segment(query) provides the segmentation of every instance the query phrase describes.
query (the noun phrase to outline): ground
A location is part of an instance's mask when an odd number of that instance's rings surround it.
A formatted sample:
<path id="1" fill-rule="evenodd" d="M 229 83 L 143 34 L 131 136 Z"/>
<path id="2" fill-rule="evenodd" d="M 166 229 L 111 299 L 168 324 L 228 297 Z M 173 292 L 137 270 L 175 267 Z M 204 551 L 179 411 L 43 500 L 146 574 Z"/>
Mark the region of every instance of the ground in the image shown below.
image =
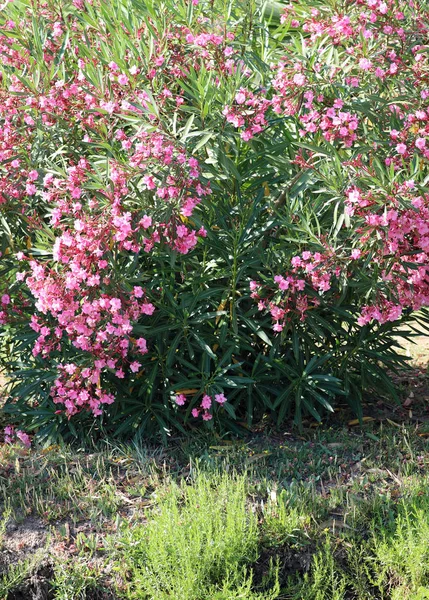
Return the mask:
<path id="1" fill-rule="evenodd" d="M 429 558 L 421 532 L 429 532 L 427 470 L 429 463 L 429 392 L 426 368 L 429 344 L 423 337 L 413 349 L 412 368 L 395 379 L 403 403 L 395 405 L 384 399 L 365 405 L 362 427 L 344 405 L 332 420 L 319 426 L 309 420 L 302 431 L 275 431 L 263 423 L 246 439 L 222 439 L 202 433 L 192 441 L 176 438 L 167 447 L 105 445 L 89 451 L 57 446 L 30 449 L 0 446 L 0 598 L 14 599 L 147 598 L 304 598 L 325 599 L 368 598 L 417 599 L 429 597 Z M 221 515 L 215 506 L 222 502 L 222 485 L 229 500 L 242 484 L 245 519 L 233 536 L 255 541 L 244 551 L 238 547 L 231 563 L 219 562 L 217 575 L 205 562 L 198 545 L 207 522 L 220 523 L 218 542 L 213 524 L 209 532 L 215 547 L 230 528 L 227 505 Z M 187 567 L 184 555 L 191 555 L 195 543 L 195 582 L 186 587 L 180 578 Z M 161 573 L 169 575 L 157 592 L 152 591 L 151 573 L 158 582 Z M 144 527 L 153 537 L 160 536 L 152 556 Z M 177 552 L 179 567 L 177 573 L 168 561 Z M 240 522 L 239 496 L 234 522 Z M 176 520 L 175 528 L 169 533 L 166 529 Z M 198 520 L 202 503 L 206 513 Z M 148 549 L 136 554 L 141 545 Z M 420 571 L 412 566 L 422 562 Z"/>

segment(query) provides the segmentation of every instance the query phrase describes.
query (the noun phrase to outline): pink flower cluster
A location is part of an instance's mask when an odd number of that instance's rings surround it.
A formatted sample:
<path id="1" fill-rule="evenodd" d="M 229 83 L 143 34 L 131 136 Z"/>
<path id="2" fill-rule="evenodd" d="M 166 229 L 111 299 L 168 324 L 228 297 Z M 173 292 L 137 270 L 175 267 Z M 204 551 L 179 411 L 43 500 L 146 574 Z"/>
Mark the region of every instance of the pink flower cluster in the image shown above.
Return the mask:
<path id="1" fill-rule="evenodd" d="M 244 141 L 248 141 L 261 132 L 267 126 L 266 115 L 271 103 L 266 97 L 263 90 L 258 93 L 254 93 L 246 88 L 241 88 L 235 96 L 234 104 L 231 106 L 226 106 L 222 112 L 228 122 L 232 123 L 234 127 L 242 129 L 241 137 Z"/>
<path id="2" fill-rule="evenodd" d="M 285 57 L 282 61 L 272 67 L 274 72 L 274 76 L 271 83 L 275 92 L 271 101 L 272 107 L 275 113 L 289 116 L 294 115 L 299 111 L 300 99 L 303 90 L 308 82 L 307 76 L 305 75 L 302 62 L 289 60 Z"/>
<path id="3" fill-rule="evenodd" d="M 209 183 L 202 184 L 200 180 L 200 170 L 198 160 L 193 157 L 188 157 L 185 151 L 177 146 L 173 141 L 163 134 L 156 132 L 149 133 L 143 130 L 138 132 L 129 139 L 121 129 L 116 135 L 124 148 L 130 152 L 129 163 L 131 167 L 148 173 L 143 175 L 141 182 L 143 190 L 153 191 L 155 196 L 173 205 L 177 212 L 186 217 L 190 217 L 196 207 L 204 197 L 208 196 L 211 192 Z"/>
<path id="4" fill-rule="evenodd" d="M 111 250 L 125 253 L 150 252 L 156 242 L 165 242 L 177 251 L 186 254 L 194 247 L 199 236 L 206 236 L 203 228 L 196 232 L 182 223 L 176 214 L 191 215 L 200 198 L 209 193 L 209 188 L 199 183 L 198 161 L 177 151 L 174 145 L 156 132 L 151 137 L 140 133 L 133 141 L 135 148 L 129 162 L 149 198 L 156 197 L 175 206 L 170 222 L 153 225 L 152 218 L 137 211 L 132 212 L 124 206 L 129 189 L 130 176 L 113 163 L 110 173 L 110 191 L 102 191 L 107 200 L 102 202 L 84 189 L 93 172 L 87 161 L 82 158 L 77 165 L 69 167 L 66 180 L 48 173 L 43 180 L 43 194 L 53 206 L 52 223 L 59 231 L 53 250 L 54 267 L 33 260 L 29 261 L 29 272 L 24 276 L 26 284 L 36 299 L 36 309 L 44 316 L 34 315 L 30 325 L 39 335 L 32 352 L 47 357 L 54 351 L 60 351 L 67 342 L 86 355 L 87 367 L 79 368 L 74 364 L 60 367 L 60 376 L 51 391 L 55 402 L 64 404 L 68 417 L 86 407 L 96 415 L 100 414 L 100 405 L 112 403 L 114 397 L 101 386 L 100 379 L 103 372 L 109 371 L 119 378 L 124 378 L 127 366 L 133 374 L 138 371 L 140 366 L 134 356 L 148 352 L 144 337 L 135 340 L 131 336 L 133 325 L 144 315 L 152 315 L 155 308 L 147 299 L 143 288 L 135 285 L 131 292 L 124 289 L 112 271 Z M 164 179 L 156 175 L 159 165 L 170 168 Z M 151 175 L 143 174 L 150 168 Z"/>
<path id="5" fill-rule="evenodd" d="M 397 171 L 403 166 L 404 162 L 409 163 L 416 156 L 424 159 L 429 160 L 429 108 L 423 107 L 415 110 L 409 106 L 409 110 L 404 110 L 392 104 L 392 112 L 395 112 L 395 116 L 401 118 L 401 130 L 391 129 L 390 133 L 390 137 L 393 155 L 385 159 L 388 166 L 393 165 Z"/>
<path id="6" fill-rule="evenodd" d="M 404 17 L 404 13 L 399 7 L 401 3 L 396 0 L 358 0 L 347 3 L 347 15 L 340 12 L 332 14 L 328 7 L 313 8 L 309 7 L 308 14 L 303 14 L 295 9 L 294 3 L 288 4 L 283 11 L 281 22 L 295 28 L 302 26 L 303 31 L 310 35 L 311 42 L 315 43 L 318 39 L 326 37 L 336 45 L 342 45 L 345 40 L 350 43 L 357 42 L 361 35 L 366 39 L 397 36 L 402 39 L 405 33 L 402 24 Z"/>
<path id="7" fill-rule="evenodd" d="M 348 211 L 361 221 L 362 226 L 358 231 L 361 248 L 376 251 L 374 263 L 381 266 L 383 281 L 393 292 L 397 301 L 391 302 L 380 292 L 374 306 L 363 308 L 360 324 L 369 323 L 372 319 L 382 322 L 400 317 L 403 308 L 418 309 L 429 304 L 429 194 L 419 194 L 416 186 L 412 180 L 396 185 L 391 194 L 382 195 L 356 188 L 350 189 L 347 194 Z M 400 198 L 404 199 L 408 207 L 399 202 Z"/>
<path id="8" fill-rule="evenodd" d="M 259 311 L 268 311 L 272 319 L 274 332 L 281 332 L 291 322 L 298 317 L 301 322 L 305 320 L 307 311 L 319 306 L 321 301 L 320 297 L 331 289 L 332 278 L 338 279 L 341 269 L 333 252 L 328 250 L 326 254 L 315 252 L 305 251 L 291 259 L 291 270 L 285 275 L 274 275 L 273 285 L 268 283 L 264 285 L 255 281 L 250 282 L 251 297 L 258 302 Z"/>
<path id="9" fill-rule="evenodd" d="M 6 444 L 14 444 L 18 439 L 25 447 L 29 448 L 31 445 L 31 439 L 29 435 L 21 430 L 15 430 L 14 426 L 9 425 L 4 428 L 4 440 Z"/>
<path id="10" fill-rule="evenodd" d="M 200 406 L 193 408 L 191 412 L 193 417 L 197 419 L 200 415 L 204 421 L 210 421 L 213 417 L 212 410 L 214 402 L 215 403 L 222 405 L 228 400 L 223 393 L 217 393 L 213 397 L 207 394 L 204 394 L 201 401 Z M 175 403 L 179 406 L 184 406 L 187 400 L 185 394 L 180 393 L 174 397 Z"/>
<path id="11" fill-rule="evenodd" d="M 237 128 L 244 128 L 241 134 L 242 139 L 248 141 L 257 134 L 262 132 L 267 123 L 267 113 L 271 108 L 275 113 L 287 116 L 295 115 L 299 116 L 300 126 L 299 132 L 301 136 L 321 132 L 327 142 L 341 141 L 345 148 L 350 148 L 357 139 L 357 132 L 359 125 L 359 120 L 356 114 L 343 109 L 345 102 L 340 98 L 336 98 L 330 107 L 326 107 L 326 100 L 322 94 L 315 95 L 308 80 L 302 62 L 296 62 L 291 66 L 285 59 L 276 66 L 272 87 L 275 92 L 271 99 L 261 96 L 265 91 L 260 91 L 257 95 L 245 88 L 241 88 L 235 96 L 235 102 L 232 107 L 226 106 L 223 111 L 227 121 L 231 123 Z M 315 105 L 316 101 L 320 106 Z"/>
<path id="12" fill-rule="evenodd" d="M 142 338 L 135 339 L 131 337 L 133 323 L 142 315 L 153 314 L 154 306 L 146 300 L 143 289 L 137 285 L 131 294 L 120 293 L 120 297 L 101 291 L 109 278 L 106 261 L 101 256 L 87 253 L 86 241 L 80 235 L 75 238 L 69 238 L 72 243 L 69 250 L 67 267 L 59 273 L 54 269 L 39 264 L 35 261 L 30 261 L 30 272 L 26 279 L 26 283 L 36 299 L 36 307 L 43 316 L 33 315 L 30 325 L 39 335 L 32 352 L 47 357 L 55 350 L 59 351 L 70 342 L 75 349 L 86 353 L 89 367 L 81 368 L 74 364 L 59 367 L 61 376 L 52 389 L 53 401 L 65 403 L 67 415 L 72 415 L 83 407 L 91 409 L 94 414 L 100 414 L 99 404 L 112 402 L 112 396 L 104 392 L 99 381 L 103 371 L 110 371 L 120 378 L 124 378 L 124 369 L 127 365 L 135 373 L 136 362 L 134 356 L 147 352 L 146 340 Z M 81 395 L 75 393 L 78 386 L 83 390 Z M 64 384 L 64 379 L 70 377 L 68 384 Z M 62 262 L 68 256 L 62 253 Z"/>
<path id="13" fill-rule="evenodd" d="M 142 369 L 138 358 L 148 351 L 145 339 L 132 337 L 133 325 L 142 318 L 151 316 L 155 308 L 139 285 L 129 287 L 115 269 L 115 261 L 125 261 L 141 252 L 150 253 L 159 245 L 166 245 L 180 254 L 188 254 L 207 233 L 203 226 L 196 227 L 191 218 L 199 204 L 211 194 L 210 183 L 202 177 L 199 161 L 163 125 L 162 112 L 179 111 L 184 101 L 178 81 L 187 78 L 191 70 L 213 72 L 218 84 L 237 69 L 237 52 L 232 46 L 234 34 L 212 24 L 210 20 L 201 17 L 191 29 L 173 21 L 155 37 L 153 55 L 150 60 L 126 51 L 121 63 L 96 59 L 102 41 L 110 45 L 110 34 L 85 32 L 92 38 L 93 60 L 66 44 L 67 80 L 55 75 L 41 89 L 10 73 L 8 89 L 0 93 L 0 204 L 23 213 L 32 232 L 46 226 L 39 213 L 39 203 L 48 206 L 56 237 L 50 261 L 20 256 L 27 268 L 17 274 L 17 282 L 24 282 L 36 300 L 37 313 L 32 316 L 30 325 L 38 335 L 32 353 L 47 359 L 55 352 L 76 354 L 58 366 L 58 377 L 50 391 L 55 403 L 62 404 L 68 417 L 84 409 L 100 414 L 102 405 L 114 401 L 107 379 L 137 376 Z M 46 171 L 46 165 L 28 160 L 40 123 L 47 132 L 62 129 L 61 167 Z M 48 5 L 43 5 L 38 16 L 49 23 L 44 49 L 45 63 L 51 64 L 64 42 L 66 29 L 79 30 L 80 22 L 72 15 L 63 23 Z M 0 47 L 4 63 L 19 71 L 29 60 L 28 51 L 17 51 L 7 35 L 0 35 Z M 92 144 L 105 144 L 107 131 L 115 155 L 102 168 L 91 157 Z M 153 22 L 130 34 L 132 44 L 139 43 L 140 37 L 157 35 Z M 6 323 L 8 302 L 4 294 L 0 308 L 0 324 Z M 92 74 L 95 67 L 100 72 L 100 81 L 95 81 Z M 84 2 L 76 0 L 77 10 L 84 10 Z M 7 25 L 12 31 L 17 25 L 10 20 Z M 31 24 L 32 13 L 29 8 L 26 14 Z"/>
<path id="14" fill-rule="evenodd" d="M 26 194 L 32 196 L 37 192 L 53 206 L 51 222 L 61 232 L 54 243 L 53 256 L 56 265 L 51 266 L 29 259 L 29 271 L 18 274 L 18 278 L 25 281 L 36 300 L 36 307 L 41 315 L 33 315 L 30 326 L 39 334 L 32 353 L 46 358 L 54 351 L 59 351 L 68 343 L 86 353 L 88 366 L 81 368 L 74 364 L 59 367 L 60 375 L 51 392 L 55 402 L 64 404 L 68 417 L 87 407 L 96 415 L 101 414 L 100 405 L 112 403 L 114 397 L 103 388 L 100 382 L 102 371 L 111 371 L 116 377 L 123 378 L 126 365 L 135 374 L 140 366 L 133 356 L 148 352 L 144 337 L 134 340 L 131 336 L 133 325 L 143 315 L 152 315 L 154 308 L 139 285 L 129 293 L 111 277 L 111 253 L 114 248 L 122 252 L 149 252 L 157 242 L 163 242 L 184 255 L 196 245 L 198 238 L 206 235 L 203 227 L 197 232 L 180 221 L 179 214 L 189 218 L 202 197 L 210 193 L 209 185 L 200 183 L 198 161 L 178 149 L 158 132 L 150 136 L 140 131 L 125 150 L 133 150 L 129 161 L 133 171 L 131 175 L 113 163 L 110 173 L 110 192 L 103 188 L 100 192 L 105 198 L 104 202 L 84 189 L 94 173 L 86 158 L 67 168 L 67 178 L 56 177 L 49 172 L 36 187 L 39 175 L 35 169 L 28 173 L 32 188 L 26 183 Z M 155 197 L 174 206 L 170 222 L 153 224 L 151 217 L 126 210 L 122 201 L 128 194 L 131 177 L 137 178 L 150 198 Z M 9 303 L 10 297 L 4 294 L 1 301 L 3 309 Z M 127 136 L 117 134 L 116 138 L 125 143 Z M 5 322 L 7 313 L 2 309 L 0 319 Z M 168 169 L 164 177 L 161 169 Z"/>
<path id="15" fill-rule="evenodd" d="M 427 47 L 420 43 L 428 33 L 427 22 L 421 18 L 421 7 L 398 0 L 359 0 L 348 3 L 347 14 L 333 13 L 329 7 L 305 11 L 302 4 L 292 2 L 285 7 L 281 22 L 289 28 L 300 28 L 310 36 L 305 39 L 307 58 L 297 59 L 294 51 L 286 52 L 278 65 L 274 65 L 272 108 L 277 114 L 295 117 L 300 136 L 320 133 L 329 145 L 340 142 L 343 149 L 365 144 L 370 155 L 359 154 L 350 159 L 345 155 L 342 166 L 344 177 L 354 183 L 346 190 L 344 207 L 350 233 L 351 251 L 349 244 L 323 254 L 306 252 L 292 259 L 291 268 L 285 275 L 275 275 L 273 285 L 251 282 L 251 294 L 261 309 L 271 312 L 275 331 L 281 331 L 294 314 L 302 320 L 307 310 L 319 302 L 318 298 L 332 287 L 340 289 L 339 275 L 346 281 L 368 255 L 380 274 L 380 285 L 376 284 L 372 305 L 364 305 L 357 324 L 362 325 L 375 321 L 382 323 L 399 319 L 404 309 L 416 310 L 429 304 L 428 198 L 411 178 L 395 183 L 391 191 L 356 185 L 357 180 L 377 179 L 378 174 L 372 166 L 372 161 L 382 156 L 385 149 L 377 136 L 372 137 L 373 124 L 368 125 L 366 112 L 359 113 L 347 108 L 363 97 L 362 89 L 382 98 L 386 93 L 381 86 L 393 86 L 387 97 L 398 89 L 397 76 L 413 83 L 417 102 L 388 103 L 382 114 L 388 127 L 385 138 L 391 138 L 384 164 L 398 173 L 414 169 L 413 160 L 428 161 L 429 113 L 427 102 L 429 96 Z M 332 43 L 338 47 L 338 53 L 348 66 L 340 68 L 317 59 Z M 308 171 L 314 168 L 313 152 L 308 152 L 307 159 L 302 152 L 295 162 Z M 301 271 L 306 290 L 312 290 L 311 296 L 297 288 L 297 270 Z M 411 38 L 404 26 L 405 12 L 417 37 Z M 405 38 L 412 44 L 407 56 L 403 47 Z M 320 92 L 328 86 L 329 93 Z"/>
<path id="16" fill-rule="evenodd" d="M 0 325 L 4 325 L 7 321 L 7 308 L 10 304 L 11 300 L 9 294 L 4 293 L 0 298 Z"/>
<path id="17" fill-rule="evenodd" d="M 392 302 L 388 302 L 385 298 L 380 298 L 376 306 L 364 306 L 360 316 L 357 321 L 360 326 L 363 326 L 372 322 L 372 321 L 376 321 L 382 324 L 391 321 L 395 321 L 401 318 L 403 307 L 400 305 L 396 305 Z"/>
<path id="18" fill-rule="evenodd" d="M 313 109 L 302 115 L 300 120 L 303 125 L 300 131 L 301 135 L 304 136 L 309 133 L 321 132 L 325 140 L 331 143 L 335 141 L 340 141 L 347 148 L 351 147 L 357 139 L 356 131 L 359 125 L 358 115 L 342 110 L 344 103 L 341 99 L 336 99 L 332 107 L 325 109 L 321 111 Z M 306 105 L 309 109 L 312 105 L 312 92 L 307 92 L 305 95 L 307 101 Z"/>

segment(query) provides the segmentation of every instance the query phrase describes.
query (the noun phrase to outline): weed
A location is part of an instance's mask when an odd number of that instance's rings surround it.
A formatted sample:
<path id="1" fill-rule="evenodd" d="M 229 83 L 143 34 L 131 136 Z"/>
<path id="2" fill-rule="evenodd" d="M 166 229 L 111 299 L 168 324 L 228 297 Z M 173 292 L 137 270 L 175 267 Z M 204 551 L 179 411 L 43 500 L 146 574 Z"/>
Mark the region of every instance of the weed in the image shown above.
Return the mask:
<path id="1" fill-rule="evenodd" d="M 246 477 L 216 474 L 209 476 L 197 472 L 192 481 L 179 485 L 172 483 L 158 492 L 156 506 L 151 512 L 146 525 L 125 526 L 119 569 L 125 564 L 129 573 L 128 598 L 142 599 L 146 598 L 196 600 L 207 598 L 223 598 L 258 597 L 249 595 L 251 586 L 251 574 L 246 571 L 245 565 L 256 560 L 258 553 L 258 531 L 256 514 L 247 503 Z"/>

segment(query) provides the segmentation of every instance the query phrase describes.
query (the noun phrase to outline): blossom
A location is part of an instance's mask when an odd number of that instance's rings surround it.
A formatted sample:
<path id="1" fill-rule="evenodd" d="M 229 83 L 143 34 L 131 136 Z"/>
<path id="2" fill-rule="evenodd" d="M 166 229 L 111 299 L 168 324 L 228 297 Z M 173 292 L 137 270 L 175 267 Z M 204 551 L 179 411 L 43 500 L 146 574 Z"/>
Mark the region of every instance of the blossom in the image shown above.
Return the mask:
<path id="1" fill-rule="evenodd" d="M 147 353 L 148 349 L 147 348 L 147 343 L 145 339 L 143 338 L 139 338 L 136 340 L 136 344 L 138 348 L 141 353 Z"/>
<path id="2" fill-rule="evenodd" d="M 227 399 L 223 393 L 220 393 L 215 395 L 215 401 L 220 404 L 226 403 Z"/>
<path id="3" fill-rule="evenodd" d="M 134 296 L 137 298 L 142 298 L 144 295 L 143 289 L 139 286 L 134 286 L 133 291 Z"/>
<path id="4" fill-rule="evenodd" d="M 365 58 L 361 58 L 359 62 L 359 68 L 363 70 L 368 70 L 372 67 L 372 63 L 369 59 Z"/>
<path id="5" fill-rule="evenodd" d="M 20 430 L 17 430 L 16 432 L 16 436 L 23 444 L 25 446 L 28 448 L 31 446 L 31 440 L 28 434 Z"/>
<path id="6" fill-rule="evenodd" d="M 128 77 L 124 74 L 120 74 L 117 79 L 119 84 L 122 85 L 127 85 L 129 82 Z"/>
<path id="7" fill-rule="evenodd" d="M 426 145 L 426 139 L 421 137 L 417 137 L 415 141 L 415 144 L 418 149 L 422 151 L 425 149 Z"/>
<path id="8" fill-rule="evenodd" d="M 176 395 L 174 400 L 177 405 L 182 406 L 184 405 L 186 401 L 186 397 L 182 394 L 178 394 L 180 395 Z"/>
<path id="9" fill-rule="evenodd" d="M 15 427 L 9 425 L 4 428 L 4 432 L 5 442 L 8 444 L 12 444 L 18 439 L 25 447 L 29 448 L 31 445 L 31 439 L 28 434 L 19 429 L 15 431 Z"/>
<path id="10" fill-rule="evenodd" d="M 212 402 L 211 397 L 206 394 L 207 395 L 204 395 L 202 399 L 201 406 L 204 409 L 210 409 Z"/>
<path id="11" fill-rule="evenodd" d="M 152 224 L 152 218 L 146 215 L 140 221 L 141 226 L 145 229 L 148 229 Z"/>
<path id="12" fill-rule="evenodd" d="M 257 290 L 260 284 L 257 282 L 253 280 L 252 282 L 251 280 L 249 286 L 251 291 L 253 291 Z"/>
<path id="13" fill-rule="evenodd" d="M 37 189 L 35 185 L 32 183 L 27 183 L 26 186 L 26 191 L 29 196 L 36 194 Z"/>

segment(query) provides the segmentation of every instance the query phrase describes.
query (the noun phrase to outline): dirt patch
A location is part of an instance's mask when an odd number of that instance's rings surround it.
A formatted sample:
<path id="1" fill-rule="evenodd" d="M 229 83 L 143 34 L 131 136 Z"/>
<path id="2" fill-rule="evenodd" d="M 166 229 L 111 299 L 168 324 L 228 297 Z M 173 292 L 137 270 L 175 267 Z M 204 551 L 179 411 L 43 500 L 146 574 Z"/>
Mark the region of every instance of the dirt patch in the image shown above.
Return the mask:
<path id="1" fill-rule="evenodd" d="M 410 324 L 402 327 L 403 330 L 414 334 L 409 340 L 398 336 L 397 340 L 403 348 L 403 353 L 412 360 L 410 360 L 411 365 L 421 367 L 426 369 L 429 364 L 429 332 L 427 328 L 416 322 L 411 322 Z"/>
<path id="2" fill-rule="evenodd" d="M 27 517 L 22 522 L 18 522 L 11 520 L 7 524 L 0 551 L 0 575 L 6 570 L 9 565 L 16 564 L 18 560 L 24 560 L 46 547 L 47 539 L 47 534 L 46 525 L 39 519 L 32 517 Z"/>
<path id="3" fill-rule="evenodd" d="M 6 527 L 6 534 L 4 542 L 4 546 L 8 551 L 16 553 L 23 550 L 29 550 L 33 551 L 44 546 L 47 538 L 46 529 L 46 525 L 42 520 L 35 517 L 26 517 L 22 522 L 17 522 L 13 520 L 9 521 Z"/>
<path id="4" fill-rule="evenodd" d="M 76 550 L 74 544 L 76 534 L 80 532 L 90 532 L 93 528 L 90 523 L 85 522 L 73 529 L 67 521 L 57 522 L 49 528 L 43 520 L 36 517 L 31 516 L 17 521 L 11 519 L 7 524 L 0 549 L 0 577 L 6 575 L 10 568 L 14 568 L 21 564 L 30 564 L 22 582 L 17 584 L 3 600 L 54 600 L 55 594 L 52 583 L 54 579 L 54 566 L 60 558 L 72 559 L 72 555 Z M 118 600 L 116 596 L 107 585 L 99 588 L 90 588 L 79 595 L 79 600 Z M 60 527 L 69 533 L 66 538 L 58 532 Z"/>
<path id="5" fill-rule="evenodd" d="M 315 549 L 311 544 L 302 548 L 293 548 L 286 546 L 264 549 L 256 562 L 251 566 L 253 573 L 253 581 L 255 588 L 260 589 L 269 588 L 272 583 L 272 570 L 278 565 L 279 573 L 278 571 L 279 582 L 281 587 L 285 586 L 288 582 L 289 578 L 294 575 L 303 575 L 309 571 Z"/>
<path id="6" fill-rule="evenodd" d="M 21 584 L 15 589 L 7 595 L 6 600 L 55 600 L 55 593 L 51 584 L 54 574 L 52 566 L 48 564 L 39 568 Z M 79 596 L 79 600 L 119 600 L 111 591 L 103 589 L 88 589 Z"/>
<path id="7" fill-rule="evenodd" d="M 8 594 L 7 600 L 50 600 L 54 598 L 51 588 L 50 583 L 53 577 L 53 568 L 49 565 L 45 565 L 32 574 L 21 584 L 13 591 Z"/>

